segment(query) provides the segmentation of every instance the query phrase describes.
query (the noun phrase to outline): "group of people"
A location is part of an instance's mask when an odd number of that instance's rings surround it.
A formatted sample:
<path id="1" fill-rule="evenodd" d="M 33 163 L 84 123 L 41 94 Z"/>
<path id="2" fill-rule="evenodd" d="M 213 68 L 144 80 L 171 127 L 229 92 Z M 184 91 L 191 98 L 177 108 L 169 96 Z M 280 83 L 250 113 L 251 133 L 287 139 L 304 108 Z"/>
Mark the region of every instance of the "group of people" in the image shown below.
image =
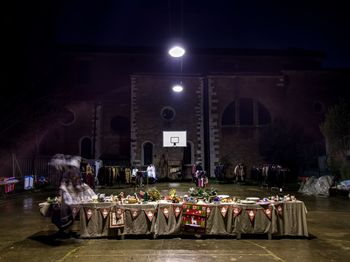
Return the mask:
<path id="1" fill-rule="evenodd" d="M 142 187 L 145 183 L 154 183 L 157 181 L 156 170 L 155 166 L 152 164 L 151 164 L 147 166 L 146 170 L 143 171 L 138 169 L 139 168 L 135 167 L 132 170 L 132 181 L 134 181 L 135 185 L 138 186 Z"/>
<path id="2" fill-rule="evenodd" d="M 192 166 L 192 179 L 194 183 L 195 183 L 197 187 L 203 188 L 207 186 L 209 181 L 208 180 L 207 175 L 206 177 L 206 172 L 204 171 L 202 166 L 200 162 L 198 162 Z"/>
<path id="3" fill-rule="evenodd" d="M 235 166 L 227 165 L 220 163 L 215 167 L 214 172 L 215 176 L 218 180 L 222 180 L 223 179 L 228 178 L 227 175 L 228 173 L 230 178 L 233 176 L 234 180 L 236 183 L 241 182 L 245 182 L 246 178 L 246 168 L 244 164 L 242 163 L 237 163 Z"/>
<path id="4" fill-rule="evenodd" d="M 234 176 L 236 182 L 240 182 L 238 181 L 244 182 L 246 177 L 246 173 L 245 166 L 241 163 L 240 163 L 236 165 L 233 172 Z"/>
<path id="5" fill-rule="evenodd" d="M 251 172 L 252 179 L 253 179 L 263 186 L 272 186 L 283 187 L 286 179 L 287 172 L 289 172 L 289 169 L 283 167 L 279 164 L 271 164 L 265 163 L 257 166 L 253 166 Z"/>
<path id="6" fill-rule="evenodd" d="M 82 159 L 79 157 L 74 157 L 62 155 L 56 155 L 51 160 L 50 164 L 55 167 L 60 175 L 59 192 L 59 196 L 56 203 L 52 206 L 52 221 L 59 229 L 61 233 L 70 228 L 74 220 L 71 206 L 85 202 L 89 202 L 97 196 L 93 189 L 96 183 L 98 184 L 98 176 L 95 176 L 94 167 L 87 163 L 82 163 Z M 135 167 L 130 174 L 131 180 L 134 179 L 139 185 L 143 185 L 145 177 L 146 178 L 153 182 L 157 181 L 155 165 L 150 164 L 145 171 L 140 171 Z M 98 170 L 102 170 L 100 166 Z M 112 169 L 110 170 L 114 171 L 116 170 Z M 115 174 L 112 171 L 111 174 Z"/>

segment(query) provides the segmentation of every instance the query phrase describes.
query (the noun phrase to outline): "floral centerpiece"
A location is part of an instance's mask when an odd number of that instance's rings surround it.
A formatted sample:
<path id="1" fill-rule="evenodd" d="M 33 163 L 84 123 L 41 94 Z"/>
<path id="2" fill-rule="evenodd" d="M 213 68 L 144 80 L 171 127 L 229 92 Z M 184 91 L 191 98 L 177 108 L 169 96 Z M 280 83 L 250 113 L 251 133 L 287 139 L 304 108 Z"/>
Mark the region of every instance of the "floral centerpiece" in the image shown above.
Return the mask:
<path id="1" fill-rule="evenodd" d="M 209 200 L 217 195 L 217 190 L 214 188 L 213 187 L 209 189 L 210 188 L 202 189 L 204 188 L 195 187 L 197 188 L 191 187 L 188 192 L 190 196 L 199 198 L 200 199 L 204 199 Z"/>
<path id="2" fill-rule="evenodd" d="M 178 195 L 177 197 L 176 189 L 172 189 L 174 188 L 170 189 L 169 188 L 168 197 L 167 196 L 168 200 L 170 200 L 174 203 L 178 203 L 182 200 L 181 199 Z"/>
<path id="3" fill-rule="evenodd" d="M 152 189 L 149 189 L 147 193 L 148 195 L 149 200 L 152 201 L 156 201 L 161 200 L 162 196 L 160 192 L 155 188 L 150 188 Z"/>

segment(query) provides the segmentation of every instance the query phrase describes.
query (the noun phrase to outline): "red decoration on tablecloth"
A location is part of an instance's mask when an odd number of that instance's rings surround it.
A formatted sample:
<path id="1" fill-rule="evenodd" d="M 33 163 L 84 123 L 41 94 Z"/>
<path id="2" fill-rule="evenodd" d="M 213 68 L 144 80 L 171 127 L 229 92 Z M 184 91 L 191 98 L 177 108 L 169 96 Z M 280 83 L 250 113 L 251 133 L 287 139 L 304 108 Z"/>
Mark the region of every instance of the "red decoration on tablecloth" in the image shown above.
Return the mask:
<path id="1" fill-rule="evenodd" d="M 130 209 L 131 215 L 133 219 L 135 219 L 139 216 L 140 212 L 140 210 L 138 209 Z"/>
<path id="2" fill-rule="evenodd" d="M 106 219 L 109 214 L 109 212 L 110 210 L 106 208 L 101 208 L 100 211 L 104 219 Z"/>
<path id="3" fill-rule="evenodd" d="M 166 218 L 167 220 L 169 216 L 169 209 L 167 207 L 163 207 L 162 206 L 161 211 Z"/>
<path id="4" fill-rule="evenodd" d="M 91 218 L 93 214 L 93 210 L 90 208 L 84 208 L 84 209 L 86 216 L 87 220 L 89 221 Z"/>
<path id="5" fill-rule="evenodd" d="M 207 214 L 206 213 L 206 217 L 210 217 L 208 216 L 210 215 L 213 208 L 214 207 L 208 206 L 206 210 Z"/>
<path id="6" fill-rule="evenodd" d="M 178 206 L 173 205 L 174 213 L 176 218 L 178 218 L 179 214 L 180 216 L 181 210 L 182 208 Z"/>
<path id="7" fill-rule="evenodd" d="M 228 210 L 228 206 L 221 206 L 220 209 L 221 215 L 222 213 L 223 218 L 225 218 Z"/>
<path id="8" fill-rule="evenodd" d="M 124 211 L 122 208 L 116 208 L 116 211 L 117 217 L 123 216 L 122 215 Z"/>
<path id="9" fill-rule="evenodd" d="M 73 219 L 74 220 L 76 216 L 79 212 L 80 211 L 80 207 L 77 205 L 72 205 L 71 208 Z"/>
<path id="10" fill-rule="evenodd" d="M 264 206 L 264 213 L 270 221 L 272 218 L 272 206 L 269 206 L 265 208 Z"/>
<path id="11" fill-rule="evenodd" d="M 247 209 L 246 211 L 250 220 L 250 221 L 253 225 L 254 223 L 255 216 L 257 211 L 254 209 Z"/>
<path id="12" fill-rule="evenodd" d="M 278 204 L 277 206 L 276 204 L 276 207 L 278 215 L 282 217 L 283 215 L 283 208 L 282 204 Z"/>
<path id="13" fill-rule="evenodd" d="M 145 213 L 150 222 L 151 222 L 154 216 L 156 211 L 153 209 L 148 209 L 144 210 Z"/>
<path id="14" fill-rule="evenodd" d="M 187 203 L 182 205 L 182 220 L 183 230 L 187 232 L 198 233 L 205 233 L 206 224 L 207 212 L 207 206 L 205 205 L 200 205 Z"/>
<path id="15" fill-rule="evenodd" d="M 233 214 L 234 218 L 241 214 L 242 210 L 241 208 L 237 207 L 233 207 Z"/>

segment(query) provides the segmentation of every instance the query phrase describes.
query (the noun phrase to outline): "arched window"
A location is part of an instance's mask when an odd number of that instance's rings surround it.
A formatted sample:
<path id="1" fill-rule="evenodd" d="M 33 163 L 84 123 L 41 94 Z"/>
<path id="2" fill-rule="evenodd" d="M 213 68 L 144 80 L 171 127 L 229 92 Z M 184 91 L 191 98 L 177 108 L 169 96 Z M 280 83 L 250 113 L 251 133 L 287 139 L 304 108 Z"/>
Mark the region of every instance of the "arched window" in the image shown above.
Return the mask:
<path id="1" fill-rule="evenodd" d="M 91 159 L 92 157 L 92 141 L 90 137 L 85 137 L 81 139 L 80 144 L 80 155 L 84 158 Z"/>
<path id="2" fill-rule="evenodd" d="M 249 98 L 242 98 L 240 99 L 239 100 L 239 122 L 241 126 L 250 126 L 254 125 L 254 116 L 253 99 Z"/>
<path id="3" fill-rule="evenodd" d="M 235 108 L 236 104 L 235 101 L 232 101 L 225 109 L 222 118 L 222 125 L 235 125 L 235 112 L 236 112 Z"/>
<path id="4" fill-rule="evenodd" d="M 251 98 L 240 98 L 231 102 L 224 110 L 221 121 L 223 127 L 228 126 L 255 126 L 266 125 L 271 123 L 271 117 L 270 113 L 266 107 L 261 103 Z"/>
<path id="5" fill-rule="evenodd" d="M 149 165 L 153 163 L 153 144 L 150 142 L 145 142 L 143 145 L 142 149 L 143 165 Z"/>
<path id="6" fill-rule="evenodd" d="M 265 106 L 259 102 L 257 102 L 258 106 L 258 124 L 261 125 L 266 125 L 271 123 L 271 117 L 269 112 Z"/>
<path id="7" fill-rule="evenodd" d="M 192 151 L 193 144 L 191 142 L 187 142 L 187 146 L 184 148 L 183 159 L 183 164 L 186 165 L 191 165 L 192 163 L 192 153 L 193 149 Z"/>

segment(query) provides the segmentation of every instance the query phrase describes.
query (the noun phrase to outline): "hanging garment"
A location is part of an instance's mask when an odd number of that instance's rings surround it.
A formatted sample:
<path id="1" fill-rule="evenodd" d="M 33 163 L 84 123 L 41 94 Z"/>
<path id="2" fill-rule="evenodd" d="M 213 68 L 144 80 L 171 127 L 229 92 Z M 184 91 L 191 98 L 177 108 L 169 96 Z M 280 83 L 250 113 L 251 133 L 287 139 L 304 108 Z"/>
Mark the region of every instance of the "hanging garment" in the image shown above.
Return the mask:
<path id="1" fill-rule="evenodd" d="M 108 181 L 107 185 L 110 186 L 114 185 L 113 184 L 113 177 L 112 168 L 110 167 L 108 167 L 108 180 L 106 181 Z"/>
<path id="2" fill-rule="evenodd" d="M 95 163 L 95 184 L 98 185 L 99 185 L 99 180 L 98 176 L 100 168 L 104 165 L 103 164 L 102 160 L 96 160 Z"/>
<path id="3" fill-rule="evenodd" d="M 130 168 L 125 168 L 125 174 L 126 184 L 130 184 L 131 182 L 131 172 Z"/>
<path id="4" fill-rule="evenodd" d="M 125 184 L 126 182 L 125 169 L 124 167 L 120 167 L 119 170 L 119 175 L 121 183 Z"/>
<path id="5" fill-rule="evenodd" d="M 98 172 L 97 175 L 98 173 L 97 177 L 98 175 L 98 184 L 101 185 L 106 185 L 106 169 L 105 167 L 101 167 Z"/>
<path id="6" fill-rule="evenodd" d="M 115 180 L 116 184 L 120 185 L 121 184 L 120 175 L 119 168 L 118 167 L 114 167 L 115 176 Z"/>
<path id="7" fill-rule="evenodd" d="M 93 169 L 90 165 L 89 163 L 86 168 L 86 180 L 87 184 L 90 188 L 94 188 L 94 178 Z"/>

